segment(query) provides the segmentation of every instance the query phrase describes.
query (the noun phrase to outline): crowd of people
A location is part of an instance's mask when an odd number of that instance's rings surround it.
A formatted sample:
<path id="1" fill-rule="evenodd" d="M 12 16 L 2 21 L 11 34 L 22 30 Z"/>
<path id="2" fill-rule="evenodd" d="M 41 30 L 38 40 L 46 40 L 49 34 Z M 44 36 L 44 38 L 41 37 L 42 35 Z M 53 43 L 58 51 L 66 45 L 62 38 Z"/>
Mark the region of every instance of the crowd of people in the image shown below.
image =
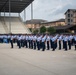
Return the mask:
<path id="1" fill-rule="evenodd" d="M 71 48 L 73 45 L 76 51 L 76 34 L 59 34 L 61 35 L 57 34 L 53 35 L 45 34 L 36 34 L 38 35 L 34 34 L 21 34 L 17 35 L 13 34 L 8 34 L 10 35 L 0 35 L 0 43 L 5 43 L 3 42 L 7 43 L 11 43 L 11 48 L 14 48 L 14 45 L 12 44 L 17 43 L 17 45 L 19 48 L 19 49 L 23 47 L 36 50 L 36 49 L 39 50 L 45 51 L 47 48 L 47 50 L 51 50 L 51 48 L 53 52 L 54 51 L 58 48 L 59 50 L 64 49 L 65 51 L 70 50 L 71 50 Z"/>

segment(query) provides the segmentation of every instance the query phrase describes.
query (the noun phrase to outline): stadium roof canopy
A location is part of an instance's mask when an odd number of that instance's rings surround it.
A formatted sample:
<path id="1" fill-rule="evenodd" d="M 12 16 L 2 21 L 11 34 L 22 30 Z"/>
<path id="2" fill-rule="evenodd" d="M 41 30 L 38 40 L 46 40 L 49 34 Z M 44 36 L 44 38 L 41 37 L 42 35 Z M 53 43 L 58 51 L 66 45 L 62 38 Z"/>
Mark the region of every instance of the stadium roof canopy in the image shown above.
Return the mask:
<path id="1" fill-rule="evenodd" d="M 10 12 L 20 13 L 21 12 L 30 4 L 35 0 L 10 0 Z M 4 12 L 5 9 L 5 12 L 9 12 L 9 0 L 0 0 L 0 12 Z"/>

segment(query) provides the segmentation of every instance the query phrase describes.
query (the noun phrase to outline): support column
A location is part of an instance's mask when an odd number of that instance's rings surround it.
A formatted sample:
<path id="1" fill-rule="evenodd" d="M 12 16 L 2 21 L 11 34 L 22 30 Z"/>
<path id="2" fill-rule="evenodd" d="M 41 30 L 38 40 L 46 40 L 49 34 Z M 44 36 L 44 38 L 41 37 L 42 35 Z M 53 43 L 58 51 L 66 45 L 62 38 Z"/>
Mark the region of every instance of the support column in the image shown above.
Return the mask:
<path id="1" fill-rule="evenodd" d="M 0 18 L 1 16 L 1 11 L 0 13 Z"/>
<path id="2" fill-rule="evenodd" d="M 9 0 L 9 33 L 11 33 L 11 1 Z"/>
<path id="3" fill-rule="evenodd" d="M 24 9 L 24 23 L 26 20 L 26 9 Z"/>
<path id="4" fill-rule="evenodd" d="M 18 13 L 19 17 L 20 19 L 20 13 Z"/>
<path id="5" fill-rule="evenodd" d="M 31 21 L 33 18 L 33 3 L 31 3 Z M 31 29 L 32 27 L 32 22 L 31 24 Z"/>
<path id="6" fill-rule="evenodd" d="M 5 23 L 5 7 L 4 9 L 4 25 Z"/>
<path id="7" fill-rule="evenodd" d="M 31 19 L 33 19 L 33 3 L 31 3 Z"/>

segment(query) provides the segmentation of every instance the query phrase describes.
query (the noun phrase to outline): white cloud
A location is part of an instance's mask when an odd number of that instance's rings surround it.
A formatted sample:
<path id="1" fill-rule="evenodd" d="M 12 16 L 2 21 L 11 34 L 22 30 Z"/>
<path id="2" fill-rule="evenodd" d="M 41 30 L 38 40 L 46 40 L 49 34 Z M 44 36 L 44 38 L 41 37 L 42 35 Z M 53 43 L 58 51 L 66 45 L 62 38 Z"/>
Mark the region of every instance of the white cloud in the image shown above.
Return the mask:
<path id="1" fill-rule="evenodd" d="M 66 10 L 71 8 L 72 10 L 72 8 L 75 9 L 76 7 L 76 3 L 75 5 L 76 1 L 76 0 L 34 0 L 33 4 L 34 10 L 34 18 L 37 19 L 44 19 L 49 21 L 59 19 L 57 18 L 61 19 L 59 18 L 64 18 L 64 14 Z M 30 15 L 31 13 L 30 12 L 31 10 L 29 6 L 26 11 L 27 11 L 27 19 L 31 19 Z"/>

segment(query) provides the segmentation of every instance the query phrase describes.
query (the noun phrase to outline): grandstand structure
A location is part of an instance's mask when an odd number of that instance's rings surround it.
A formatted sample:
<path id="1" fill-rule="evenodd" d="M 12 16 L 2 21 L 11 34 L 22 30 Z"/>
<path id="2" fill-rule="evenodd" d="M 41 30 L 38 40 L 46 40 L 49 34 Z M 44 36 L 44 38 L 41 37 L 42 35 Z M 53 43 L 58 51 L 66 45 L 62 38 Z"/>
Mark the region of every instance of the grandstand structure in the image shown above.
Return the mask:
<path id="1" fill-rule="evenodd" d="M 24 9 L 24 20 L 26 17 L 25 11 L 28 5 L 29 6 L 31 3 L 31 20 L 33 17 L 33 9 L 32 2 L 35 0 L 0 0 L 0 34 L 6 34 L 10 33 L 15 34 L 26 34 L 26 33 L 30 34 L 31 33 L 27 27 L 26 27 L 21 18 L 20 18 L 20 14 Z M 18 17 L 13 17 L 12 18 L 11 13 L 18 13 L 19 15 Z M 5 16 L 6 11 L 8 14 L 9 12 L 9 16 Z M 1 15 L 1 13 L 4 13 L 4 16 Z"/>

